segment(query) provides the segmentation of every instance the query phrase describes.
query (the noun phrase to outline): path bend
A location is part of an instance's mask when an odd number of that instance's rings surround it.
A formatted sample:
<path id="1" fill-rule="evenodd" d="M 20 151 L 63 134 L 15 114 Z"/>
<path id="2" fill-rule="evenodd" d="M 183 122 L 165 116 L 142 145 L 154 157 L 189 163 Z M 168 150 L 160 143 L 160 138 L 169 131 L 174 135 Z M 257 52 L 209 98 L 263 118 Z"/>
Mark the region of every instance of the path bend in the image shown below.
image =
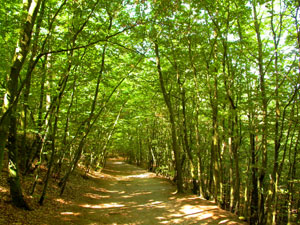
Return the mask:
<path id="1" fill-rule="evenodd" d="M 159 178 L 154 174 L 132 165 L 130 165 L 118 160 L 109 160 L 104 170 L 100 173 L 93 173 L 88 180 L 89 184 L 83 195 L 77 196 L 76 200 L 70 203 L 68 210 L 64 209 L 56 218 L 56 224 L 77 224 L 82 225 L 115 224 L 199 224 L 247 224 L 237 219 L 237 217 L 229 212 L 220 209 L 213 203 L 202 199 L 194 195 L 175 195 L 175 186 L 165 179 Z"/>

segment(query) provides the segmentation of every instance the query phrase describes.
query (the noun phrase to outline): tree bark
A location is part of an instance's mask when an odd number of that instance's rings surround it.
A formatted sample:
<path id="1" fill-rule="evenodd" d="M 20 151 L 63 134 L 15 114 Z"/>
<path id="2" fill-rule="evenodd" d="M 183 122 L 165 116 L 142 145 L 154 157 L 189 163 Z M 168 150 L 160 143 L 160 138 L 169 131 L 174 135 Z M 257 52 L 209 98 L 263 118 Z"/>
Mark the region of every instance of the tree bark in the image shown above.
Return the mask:
<path id="1" fill-rule="evenodd" d="M 262 144 L 261 165 L 258 182 L 259 190 L 260 188 L 259 205 L 259 223 L 264 225 L 265 221 L 265 200 L 264 185 L 264 181 L 266 173 L 267 168 L 268 156 L 267 146 L 268 130 L 268 112 L 267 108 L 268 106 L 268 102 L 266 94 L 265 75 L 263 57 L 263 47 L 261 38 L 260 25 L 257 15 L 256 6 L 256 1 L 253 1 L 253 11 L 255 31 L 256 32 L 258 52 L 257 61 L 259 69 L 259 80 L 261 100 L 262 120 L 263 124 L 262 125 L 262 141 L 261 139 Z"/>
<path id="2" fill-rule="evenodd" d="M 9 125 L 9 128 L 1 126 L 2 128 L 1 132 L 3 132 L 1 136 L 3 138 L 0 142 L 0 155 L 2 155 L 6 144 L 7 131 L 8 133 L 8 147 L 9 163 L 8 167 L 9 171 L 9 176 L 8 181 L 10 185 L 10 192 L 12 199 L 13 204 L 18 207 L 23 208 L 27 210 L 30 209 L 25 201 L 24 201 L 21 187 L 19 178 L 18 161 L 18 152 L 16 143 L 17 135 L 17 109 L 18 97 L 17 99 L 18 91 L 18 83 L 21 71 L 26 58 L 30 50 L 30 45 L 32 32 L 33 28 L 39 9 L 42 0 L 32 0 L 28 8 L 26 22 L 23 24 L 21 36 L 18 43 L 14 57 L 8 81 L 8 89 L 9 103 L 10 111 L 5 115 L 4 124 Z M 25 7 L 29 4 L 25 2 Z M 0 163 L 2 166 L 2 161 Z"/>
<path id="3" fill-rule="evenodd" d="M 183 190 L 183 185 L 182 170 L 180 156 L 180 152 L 177 140 L 177 135 L 175 121 L 175 117 L 170 97 L 167 93 L 165 87 L 163 76 L 161 69 L 160 58 L 158 45 L 156 41 L 154 43 L 156 58 L 157 72 L 158 70 L 159 79 L 161 90 L 163 94 L 164 100 L 169 112 L 169 117 L 171 126 L 172 140 L 172 147 L 175 158 L 175 168 L 176 172 L 177 192 L 182 194 Z"/>

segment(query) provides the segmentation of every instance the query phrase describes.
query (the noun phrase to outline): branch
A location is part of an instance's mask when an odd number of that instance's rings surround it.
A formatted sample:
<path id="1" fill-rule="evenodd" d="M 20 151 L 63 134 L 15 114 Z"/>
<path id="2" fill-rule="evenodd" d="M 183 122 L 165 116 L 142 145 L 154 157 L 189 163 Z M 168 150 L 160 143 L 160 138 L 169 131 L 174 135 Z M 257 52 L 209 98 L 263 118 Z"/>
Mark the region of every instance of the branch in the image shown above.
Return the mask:
<path id="1" fill-rule="evenodd" d="M 76 50 L 89 47 L 94 45 L 100 42 L 106 42 L 111 38 L 116 36 L 120 34 L 137 26 L 139 24 L 134 24 L 133 26 L 127 27 L 122 30 L 115 33 L 111 35 L 105 37 L 107 38 L 103 39 L 100 39 L 89 43 L 85 45 L 75 47 L 67 49 L 60 49 L 52 51 L 45 52 L 41 53 L 38 55 L 36 60 L 38 61 L 42 56 L 50 54 L 54 54 L 64 52 L 68 52 L 74 50 Z"/>
<path id="2" fill-rule="evenodd" d="M 110 41 L 108 39 L 108 42 L 114 45 L 116 45 L 129 51 L 136 53 L 140 55 L 145 56 L 145 54 L 135 49 L 132 49 L 126 46 L 116 42 Z"/>
<path id="3" fill-rule="evenodd" d="M 88 43 L 88 44 L 68 49 L 59 49 L 57 50 L 40 53 L 36 58 L 31 68 L 33 70 L 40 59 L 44 56 L 50 54 L 54 54 L 63 52 L 67 52 L 80 49 L 89 47 L 94 45 L 100 42 L 105 42 L 109 40 L 109 39 L 118 35 L 128 30 L 132 29 L 138 25 L 140 25 L 138 23 L 131 26 L 124 28 L 124 29 L 113 34 L 108 36 L 104 39 L 100 39 L 96 41 Z M 11 110 L 18 102 L 21 92 L 25 85 L 25 79 L 21 84 L 21 85 L 16 96 L 16 97 L 10 106 L 5 112 L 2 116 L 0 120 L 0 127 L 7 115 Z"/>

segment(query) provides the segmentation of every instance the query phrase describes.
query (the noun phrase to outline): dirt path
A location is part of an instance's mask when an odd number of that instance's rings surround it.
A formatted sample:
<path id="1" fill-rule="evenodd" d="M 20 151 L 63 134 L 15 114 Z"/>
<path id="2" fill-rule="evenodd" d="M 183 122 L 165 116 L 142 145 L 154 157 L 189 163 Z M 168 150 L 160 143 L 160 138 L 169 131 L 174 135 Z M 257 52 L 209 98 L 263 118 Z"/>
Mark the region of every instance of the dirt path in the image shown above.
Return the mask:
<path id="1" fill-rule="evenodd" d="M 84 195 L 76 196 L 73 202 L 68 202 L 68 208 L 64 207 L 64 211 L 60 211 L 58 216 L 51 219 L 51 223 L 60 224 L 98 225 L 99 224 L 245 224 L 237 219 L 235 216 L 228 212 L 219 209 L 212 203 L 201 199 L 194 195 L 174 195 L 175 187 L 171 185 L 168 181 L 155 177 L 155 175 L 139 168 L 116 160 L 112 160 L 107 163 L 106 167 L 100 174 L 94 174 L 88 181 L 90 185 L 86 189 Z"/>

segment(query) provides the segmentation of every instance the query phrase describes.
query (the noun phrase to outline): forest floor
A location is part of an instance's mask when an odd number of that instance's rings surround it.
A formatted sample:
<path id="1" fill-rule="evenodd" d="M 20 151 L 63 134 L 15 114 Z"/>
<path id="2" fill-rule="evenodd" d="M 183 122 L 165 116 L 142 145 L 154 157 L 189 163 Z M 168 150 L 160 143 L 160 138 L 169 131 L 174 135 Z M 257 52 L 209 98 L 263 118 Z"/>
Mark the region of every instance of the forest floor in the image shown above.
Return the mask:
<path id="1" fill-rule="evenodd" d="M 66 191 L 62 197 L 57 197 L 59 190 L 54 182 L 50 184 L 50 189 L 45 200 L 44 206 L 37 205 L 38 196 L 26 196 L 26 199 L 34 210 L 28 212 L 16 208 L 9 204 L 8 188 L 1 177 L 0 184 L 0 224 L 38 224 L 49 225 L 70 224 L 87 225 L 110 224 L 222 224 L 246 224 L 229 212 L 219 209 L 214 203 L 202 199 L 195 195 L 175 193 L 175 186 L 171 184 L 168 180 L 158 177 L 154 174 L 132 165 L 127 164 L 119 160 L 109 160 L 105 168 L 101 173 L 97 172 L 92 172 L 88 175 L 88 179 L 84 179 L 78 172 L 74 174 L 67 185 Z"/>

